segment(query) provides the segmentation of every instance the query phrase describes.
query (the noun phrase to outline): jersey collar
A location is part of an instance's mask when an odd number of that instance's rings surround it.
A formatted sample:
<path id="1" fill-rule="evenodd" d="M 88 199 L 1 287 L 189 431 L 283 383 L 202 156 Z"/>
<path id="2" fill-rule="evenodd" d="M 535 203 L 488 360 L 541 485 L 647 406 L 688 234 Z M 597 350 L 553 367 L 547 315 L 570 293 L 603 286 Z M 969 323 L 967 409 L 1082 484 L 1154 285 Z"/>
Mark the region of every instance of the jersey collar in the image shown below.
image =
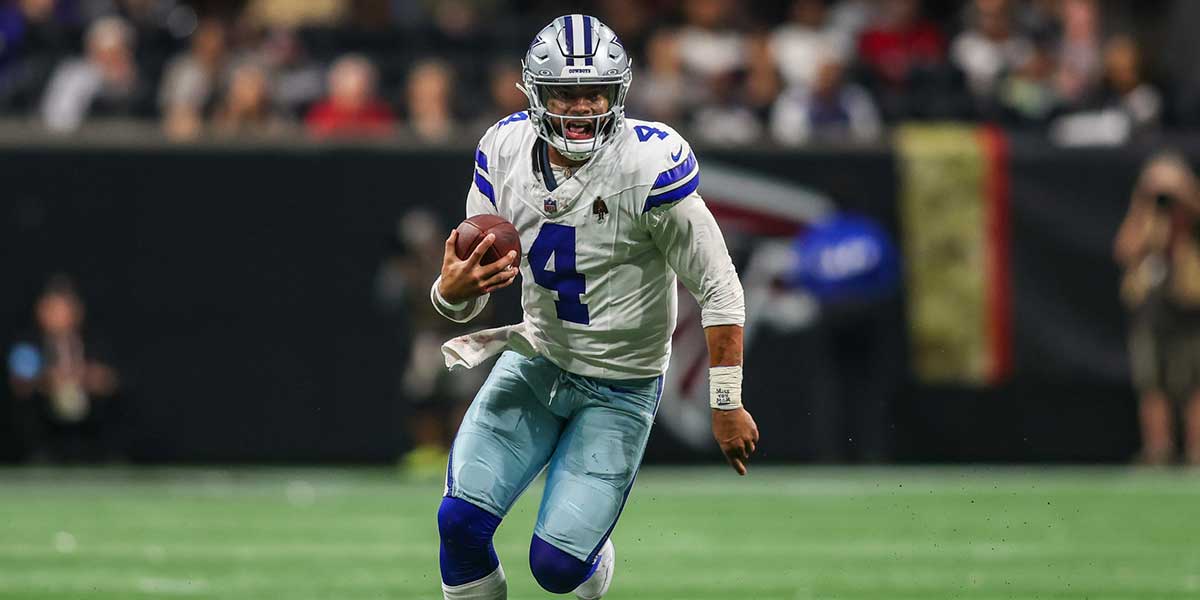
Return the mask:
<path id="1" fill-rule="evenodd" d="M 552 192 L 558 187 L 558 183 L 554 175 L 552 166 L 549 160 L 548 153 L 548 146 L 544 140 L 538 139 L 535 143 L 534 151 L 535 155 L 535 162 L 542 177 L 543 182 L 548 190 Z"/>

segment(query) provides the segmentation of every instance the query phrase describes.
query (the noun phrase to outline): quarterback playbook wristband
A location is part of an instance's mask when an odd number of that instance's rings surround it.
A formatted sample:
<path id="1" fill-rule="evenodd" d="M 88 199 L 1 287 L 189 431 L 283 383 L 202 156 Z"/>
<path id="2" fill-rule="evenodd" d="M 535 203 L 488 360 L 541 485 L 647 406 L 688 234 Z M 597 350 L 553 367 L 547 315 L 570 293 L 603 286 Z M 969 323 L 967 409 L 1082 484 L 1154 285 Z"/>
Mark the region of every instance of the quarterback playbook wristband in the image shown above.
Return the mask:
<path id="1" fill-rule="evenodd" d="M 742 366 L 718 366 L 711 367 L 709 373 L 710 407 L 717 410 L 733 410 L 742 407 L 741 391 L 742 379 Z"/>

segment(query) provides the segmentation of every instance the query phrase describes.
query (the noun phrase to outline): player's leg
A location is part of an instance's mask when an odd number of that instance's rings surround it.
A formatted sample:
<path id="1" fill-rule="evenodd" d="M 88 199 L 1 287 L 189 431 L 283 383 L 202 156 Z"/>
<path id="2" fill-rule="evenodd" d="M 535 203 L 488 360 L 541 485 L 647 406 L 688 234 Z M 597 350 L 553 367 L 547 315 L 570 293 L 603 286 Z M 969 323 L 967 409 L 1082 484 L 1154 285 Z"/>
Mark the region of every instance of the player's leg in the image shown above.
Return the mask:
<path id="1" fill-rule="evenodd" d="M 568 377 L 578 407 L 572 414 L 548 468 L 547 482 L 530 551 L 531 570 L 542 588 L 555 593 L 566 593 L 574 590 L 579 598 L 600 598 L 612 579 L 613 549 L 608 539 L 622 511 L 644 453 L 661 391 L 661 378 L 632 382 L 603 382 L 593 379 Z"/>
<path id="2" fill-rule="evenodd" d="M 1200 389 L 1193 391 L 1187 401 L 1184 412 L 1186 462 L 1192 466 L 1200 466 Z"/>
<path id="3" fill-rule="evenodd" d="M 1186 463 L 1193 466 L 1200 466 L 1200 330 L 1200 324 L 1189 318 L 1185 331 L 1180 334 L 1186 337 L 1179 354 L 1178 359 L 1184 363 L 1181 368 L 1186 374 L 1180 383 L 1181 392 L 1184 455 Z"/>
<path id="4" fill-rule="evenodd" d="M 507 598 L 506 579 L 491 540 L 502 519 L 467 501 L 446 496 L 440 505 L 438 513 L 438 524 L 441 543 L 440 558 L 444 598 L 448 600 L 503 600 Z"/>
<path id="5" fill-rule="evenodd" d="M 1135 317 L 1130 333 L 1129 346 L 1134 383 L 1139 392 L 1139 421 L 1142 445 L 1137 460 L 1143 464 L 1158 465 L 1165 464 L 1170 461 L 1174 452 L 1174 443 L 1172 409 L 1167 394 L 1168 346 L 1160 327 L 1155 327 L 1151 314 L 1140 314 Z"/>
<path id="6" fill-rule="evenodd" d="M 501 520 L 518 497 L 548 461 L 559 437 L 563 422 L 546 408 L 545 402 L 559 370 L 544 359 L 529 359 L 508 351 L 499 359 L 467 412 L 451 450 L 446 479 L 446 491 L 438 515 L 441 544 L 441 567 L 444 597 L 448 600 L 503 600 L 506 596 L 506 582 L 492 543 L 492 537 Z"/>
<path id="7" fill-rule="evenodd" d="M 1169 463 L 1174 453 L 1172 407 L 1166 394 L 1159 390 L 1147 390 L 1140 395 L 1139 412 L 1142 439 L 1141 462 L 1150 465 L 1161 465 Z"/>

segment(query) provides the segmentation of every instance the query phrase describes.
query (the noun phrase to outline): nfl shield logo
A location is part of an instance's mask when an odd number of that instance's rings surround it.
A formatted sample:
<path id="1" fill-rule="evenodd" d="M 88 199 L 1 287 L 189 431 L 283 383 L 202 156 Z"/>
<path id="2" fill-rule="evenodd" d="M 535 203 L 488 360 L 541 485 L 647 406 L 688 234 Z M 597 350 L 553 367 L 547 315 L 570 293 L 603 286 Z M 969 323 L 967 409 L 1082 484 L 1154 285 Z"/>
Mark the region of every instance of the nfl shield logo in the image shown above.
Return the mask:
<path id="1" fill-rule="evenodd" d="M 552 213 L 557 211 L 557 204 L 556 200 L 552 197 L 546 197 L 544 201 L 544 211 L 548 213 Z"/>

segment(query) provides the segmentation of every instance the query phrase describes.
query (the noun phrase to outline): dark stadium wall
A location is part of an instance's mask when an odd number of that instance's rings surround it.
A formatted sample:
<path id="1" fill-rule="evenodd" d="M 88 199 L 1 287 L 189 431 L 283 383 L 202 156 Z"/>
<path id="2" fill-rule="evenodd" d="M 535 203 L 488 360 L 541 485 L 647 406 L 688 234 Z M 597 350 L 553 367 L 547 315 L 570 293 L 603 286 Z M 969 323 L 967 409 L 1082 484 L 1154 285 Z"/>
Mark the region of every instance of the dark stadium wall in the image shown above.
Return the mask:
<path id="1" fill-rule="evenodd" d="M 388 461 L 405 450 L 403 399 L 397 397 L 396 380 L 406 353 L 406 327 L 382 317 L 373 304 L 373 281 L 398 216 L 418 204 L 436 210 L 448 224 L 459 220 L 471 166 L 469 150 L 352 148 L 66 148 L 32 147 L 0 149 L 4 186 L 0 242 L 5 294 L 0 294 L 0 333 L 7 337 L 28 325 L 32 299 L 48 274 L 62 270 L 77 276 L 93 321 L 112 341 L 128 385 L 130 458 L 142 462 Z M 763 432 L 762 457 L 766 460 L 962 461 L 1121 460 L 1136 446 L 1132 395 L 1124 365 L 1123 324 L 1108 247 L 1144 151 L 1074 152 L 1049 149 L 1034 140 L 1013 138 L 1011 148 L 1014 371 L 1008 383 L 992 388 L 922 385 L 909 376 L 903 302 L 889 303 L 852 328 L 835 324 L 796 333 L 761 335 L 748 351 L 746 392 Z M 704 151 L 705 159 L 791 180 L 828 194 L 843 209 L 870 215 L 897 233 L 897 166 L 890 149 L 789 152 Z M 820 387 L 841 385 L 845 394 L 889 397 L 883 430 L 858 428 L 876 439 L 841 442 L 830 413 L 845 421 L 851 407 L 830 406 Z M 718 460 L 718 454 L 690 451 L 658 427 L 647 460 Z M 499 323 L 520 318 L 514 294 L 507 294 L 494 318 Z M 18 458 L 12 436 L 0 434 L 0 457 Z M 862 335 L 879 340 L 864 349 Z"/>

